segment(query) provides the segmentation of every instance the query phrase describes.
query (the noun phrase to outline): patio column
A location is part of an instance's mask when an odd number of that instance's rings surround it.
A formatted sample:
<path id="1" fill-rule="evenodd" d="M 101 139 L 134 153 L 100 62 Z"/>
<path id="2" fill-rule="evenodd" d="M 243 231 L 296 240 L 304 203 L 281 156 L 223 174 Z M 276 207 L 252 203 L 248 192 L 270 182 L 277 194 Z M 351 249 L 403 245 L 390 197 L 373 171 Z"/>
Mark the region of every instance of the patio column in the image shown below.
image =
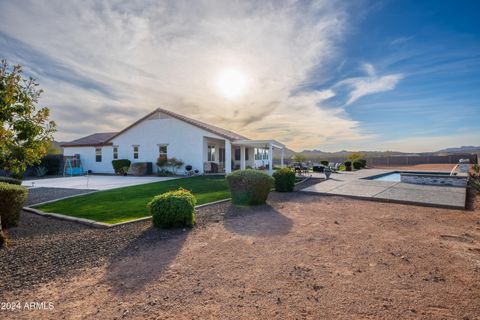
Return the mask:
<path id="1" fill-rule="evenodd" d="M 269 175 L 273 175 L 273 150 L 272 145 L 273 144 L 269 143 L 269 152 L 268 157 L 269 165 L 269 169 L 268 171 Z"/>
<path id="2" fill-rule="evenodd" d="M 281 148 L 281 164 L 280 162 L 282 169 L 284 166 L 284 148 Z"/>
<path id="3" fill-rule="evenodd" d="M 245 161 L 246 163 L 245 156 L 245 146 L 241 146 L 240 149 L 240 169 L 243 170 L 246 168 Z"/>
<path id="4" fill-rule="evenodd" d="M 225 172 L 226 174 L 231 173 L 232 169 L 231 165 L 231 161 L 232 149 L 230 140 L 225 140 Z"/>

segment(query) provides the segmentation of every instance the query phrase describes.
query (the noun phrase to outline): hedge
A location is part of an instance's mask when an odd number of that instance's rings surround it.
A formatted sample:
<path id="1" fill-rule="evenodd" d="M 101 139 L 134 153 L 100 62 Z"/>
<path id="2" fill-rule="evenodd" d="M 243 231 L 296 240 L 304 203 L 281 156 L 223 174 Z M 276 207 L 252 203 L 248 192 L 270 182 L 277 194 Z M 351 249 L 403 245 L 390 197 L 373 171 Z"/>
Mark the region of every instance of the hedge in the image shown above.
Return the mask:
<path id="1" fill-rule="evenodd" d="M 112 160 L 112 165 L 116 174 L 123 174 L 127 173 L 124 169 L 128 167 L 130 167 L 131 161 L 127 159 L 118 159 L 116 160 Z"/>
<path id="2" fill-rule="evenodd" d="M 21 185 L 22 181 L 21 180 L 9 177 L 0 176 L 0 183 L 4 183 L 16 185 Z"/>
<path id="3" fill-rule="evenodd" d="M 191 227 L 195 224 L 196 220 L 195 211 L 196 199 L 190 191 L 183 189 L 179 189 L 179 190 L 167 192 L 156 196 L 153 199 L 148 205 L 152 216 L 152 222 L 155 227 L 162 228 L 168 228 Z"/>
<path id="4" fill-rule="evenodd" d="M 292 169 L 288 168 L 283 168 L 274 172 L 273 174 L 275 189 L 278 192 L 289 192 L 293 191 L 295 184 L 295 173 Z"/>
<path id="5" fill-rule="evenodd" d="M 265 204 L 267 198 L 271 188 L 274 183 L 274 179 L 266 173 L 257 170 L 248 169 L 244 170 L 239 170 L 229 174 L 225 177 L 230 190 L 232 198 L 232 202 L 235 204 L 244 205 L 254 205 Z"/>
<path id="6" fill-rule="evenodd" d="M 0 183 L 0 215 L 1 219 L 2 227 L 6 229 L 12 227 L 17 226 L 20 218 L 20 214 L 27 196 L 28 191 L 25 187 L 13 184 Z"/>

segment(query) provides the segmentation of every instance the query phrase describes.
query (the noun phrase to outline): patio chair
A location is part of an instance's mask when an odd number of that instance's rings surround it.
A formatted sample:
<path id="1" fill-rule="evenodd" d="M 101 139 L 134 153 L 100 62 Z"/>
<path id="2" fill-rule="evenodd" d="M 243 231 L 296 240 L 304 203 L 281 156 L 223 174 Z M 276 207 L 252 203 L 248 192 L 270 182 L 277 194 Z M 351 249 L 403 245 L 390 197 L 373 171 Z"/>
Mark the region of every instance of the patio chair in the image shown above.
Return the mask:
<path id="1" fill-rule="evenodd" d="M 211 162 L 205 162 L 204 165 L 204 173 L 211 173 L 212 171 L 212 166 Z"/>

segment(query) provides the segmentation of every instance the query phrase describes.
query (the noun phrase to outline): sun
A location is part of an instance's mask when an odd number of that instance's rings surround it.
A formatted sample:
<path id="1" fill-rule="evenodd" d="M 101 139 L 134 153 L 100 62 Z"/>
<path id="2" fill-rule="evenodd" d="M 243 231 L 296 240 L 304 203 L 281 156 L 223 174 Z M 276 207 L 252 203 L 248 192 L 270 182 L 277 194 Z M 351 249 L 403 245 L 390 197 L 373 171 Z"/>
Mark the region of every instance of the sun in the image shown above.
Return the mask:
<path id="1" fill-rule="evenodd" d="M 219 74 L 216 83 L 217 88 L 219 91 L 219 93 L 228 99 L 235 99 L 240 97 L 245 94 L 248 87 L 249 80 L 247 74 L 239 69 L 232 68 L 228 68 L 222 70 Z"/>

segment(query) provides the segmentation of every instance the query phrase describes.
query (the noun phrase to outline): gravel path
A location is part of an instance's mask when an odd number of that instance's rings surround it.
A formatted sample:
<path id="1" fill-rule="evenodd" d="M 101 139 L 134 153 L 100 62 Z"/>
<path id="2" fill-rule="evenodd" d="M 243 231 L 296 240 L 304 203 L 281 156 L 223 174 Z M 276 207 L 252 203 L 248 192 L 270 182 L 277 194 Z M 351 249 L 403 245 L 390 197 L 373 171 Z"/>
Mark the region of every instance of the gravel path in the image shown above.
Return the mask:
<path id="1" fill-rule="evenodd" d="M 39 188 L 29 188 L 29 192 L 25 206 L 29 206 L 30 205 L 61 198 L 69 196 L 91 192 L 96 190 L 79 189 L 61 188 L 47 188 L 41 187 Z"/>

